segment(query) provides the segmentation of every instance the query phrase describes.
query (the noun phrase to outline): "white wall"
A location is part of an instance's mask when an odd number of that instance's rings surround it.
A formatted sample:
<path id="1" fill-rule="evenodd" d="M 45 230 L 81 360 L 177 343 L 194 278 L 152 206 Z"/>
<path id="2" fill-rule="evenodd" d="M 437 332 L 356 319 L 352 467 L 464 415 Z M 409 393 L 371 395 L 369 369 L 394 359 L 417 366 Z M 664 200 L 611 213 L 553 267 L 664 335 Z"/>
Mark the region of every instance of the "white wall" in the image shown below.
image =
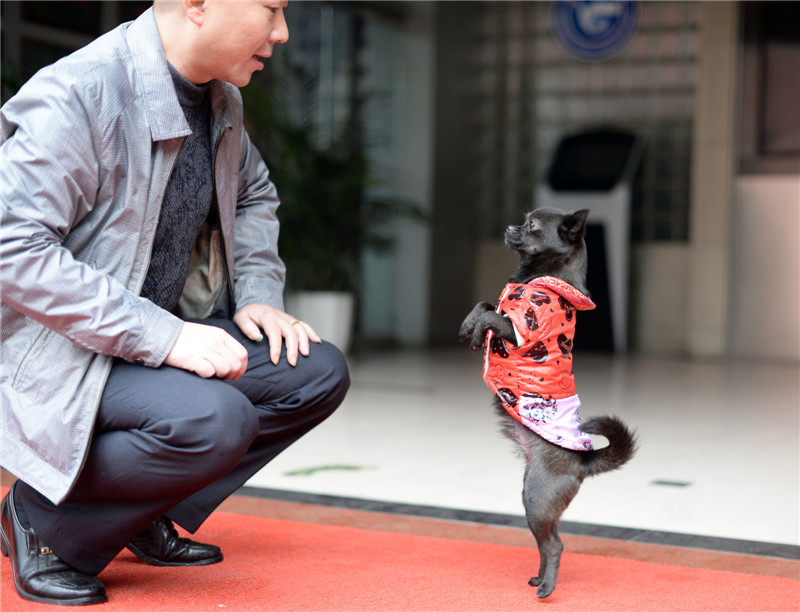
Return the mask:
<path id="1" fill-rule="evenodd" d="M 682 355 L 688 351 L 686 336 L 686 314 L 688 303 L 687 288 L 689 248 L 684 242 L 638 244 L 633 246 L 631 254 L 630 323 L 630 346 L 632 350 L 649 354 L 672 355 Z"/>
<path id="2" fill-rule="evenodd" d="M 732 2 L 701 2 L 700 7 L 700 34 L 694 121 L 689 257 L 685 335 L 689 352 L 692 356 L 717 358 L 725 355 L 728 342 L 730 288 L 730 214 L 732 206 L 736 133 L 735 106 L 739 49 L 738 38 L 738 6 Z"/>
<path id="3" fill-rule="evenodd" d="M 640 246 L 634 256 L 632 274 L 634 313 L 632 325 L 636 348 L 648 352 L 685 352 L 692 356 L 800 361 L 800 175 L 741 176 L 734 170 L 735 149 L 739 128 L 734 109 L 739 75 L 738 5 L 734 2 L 703 2 L 700 6 L 700 36 L 695 124 L 691 230 L 688 250 L 653 244 Z"/>
<path id="4" fill-rule="evenodd" d="M 739 176 L 735 182 L 732 221 L 731 251 L 730 352 L 734 357 L 775 359 L 800 361 L 800 176 Z"/>

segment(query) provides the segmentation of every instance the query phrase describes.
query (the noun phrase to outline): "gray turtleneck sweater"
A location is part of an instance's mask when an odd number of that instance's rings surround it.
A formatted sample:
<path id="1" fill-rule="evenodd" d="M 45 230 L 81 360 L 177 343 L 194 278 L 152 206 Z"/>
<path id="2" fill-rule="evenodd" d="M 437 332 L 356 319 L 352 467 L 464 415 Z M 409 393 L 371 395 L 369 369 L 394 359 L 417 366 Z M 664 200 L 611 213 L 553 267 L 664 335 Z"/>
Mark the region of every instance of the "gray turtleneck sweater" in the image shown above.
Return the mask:
<path id="1" fill-rule="evenodd" d="M 206 86 L 192 84 L 170 65 L 169 67 L 179 101 L 192 132 L 186 139 L 166 188 L 154 241 L 149 268 L 140 294 L 171 313 L 176 308 L 186 280 L 192 249 L 200 230 L 210 211 L 213 198 L 213 178 L 210 109 Z"/>

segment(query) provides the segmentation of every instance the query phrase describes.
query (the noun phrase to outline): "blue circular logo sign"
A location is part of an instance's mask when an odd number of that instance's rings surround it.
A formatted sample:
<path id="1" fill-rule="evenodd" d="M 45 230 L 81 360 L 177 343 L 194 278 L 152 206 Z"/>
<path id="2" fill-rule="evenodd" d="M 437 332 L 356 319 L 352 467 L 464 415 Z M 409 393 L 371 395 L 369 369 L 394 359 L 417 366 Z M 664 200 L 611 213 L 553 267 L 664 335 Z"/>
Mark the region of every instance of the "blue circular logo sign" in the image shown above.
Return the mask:
<path id="1" fill-rule="evenodd" d="M 553 27 L 556 38 L 568 54 L 577 59 L 589 62 L 598 62 L 606 60 L 616 55 L 626 48 L 636 32 L 640 17 L 640 2 L 632 0 L 555 0 L 553 4 Z"/>

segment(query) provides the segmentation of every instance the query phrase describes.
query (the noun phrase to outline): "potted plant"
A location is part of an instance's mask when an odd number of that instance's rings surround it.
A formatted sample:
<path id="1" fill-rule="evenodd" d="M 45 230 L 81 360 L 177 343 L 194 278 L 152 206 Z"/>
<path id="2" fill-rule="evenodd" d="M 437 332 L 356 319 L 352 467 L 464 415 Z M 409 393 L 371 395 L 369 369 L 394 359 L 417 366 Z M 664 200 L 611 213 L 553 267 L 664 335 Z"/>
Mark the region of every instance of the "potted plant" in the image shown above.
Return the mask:
<path id="1" fill-rule="evenodd" d="M 345 351 L 349 348 L 356 300 L 361 283 L 360 264 L 363 248 L 384 249 L 391 247 L 391 240 L 379 231 L 382 223 L 400 215 L 423 219 L 419 208 L 410 203 L 388 198 L 367 197 L 370 178 L 368 163 L 363 150 L 356 104 L 352 105 L 350 115 L 327 144 L 321 146 L 318 141 L 318 127 L 313 120 L 316 101 L 317 80 L 298 64 L 293 64 L 286 52 L 272 57 L 270 78 L 253 82 L 243 91 L 250 133 L 266 161 L 282 202 L 278 214 L 281 225 L 279 252 L 287 267 L 286 303 L 287 311 L 308 322 L 323 336 Z"/>

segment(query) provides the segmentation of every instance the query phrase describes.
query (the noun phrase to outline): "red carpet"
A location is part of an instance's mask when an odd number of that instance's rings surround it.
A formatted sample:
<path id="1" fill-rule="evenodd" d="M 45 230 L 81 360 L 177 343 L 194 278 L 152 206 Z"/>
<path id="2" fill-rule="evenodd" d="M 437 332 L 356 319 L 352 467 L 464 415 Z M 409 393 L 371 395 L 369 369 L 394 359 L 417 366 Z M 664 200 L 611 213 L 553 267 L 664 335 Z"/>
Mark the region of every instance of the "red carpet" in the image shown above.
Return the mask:
<path id="1" fill-rule="evenodd" d="M 100 575 L 109 593 L 109 603 L 87 609 L 109 611 L 202 611 L 365 610 L 446 611 L 531 610 L 539 606 L 542 610 L 629 611 L 797 611 L 800 607 L 800 580 L 696 569 L 596 556 L 564 553 L 556 592 L 547 600 L 538 600 L 526 581 L 535 571 L 538 556 L 533 549 L 266 519 L 217 512 L 198 533 L 198 540 L 220 544 L 226 556 L 224 563 L 200 568 L 156 568 L 144 564 L 126 550 Z M 14 591 L 9 560 L 2 558 L 0 608 L 3 612 L 58 609 L 21 600 Z"/>

